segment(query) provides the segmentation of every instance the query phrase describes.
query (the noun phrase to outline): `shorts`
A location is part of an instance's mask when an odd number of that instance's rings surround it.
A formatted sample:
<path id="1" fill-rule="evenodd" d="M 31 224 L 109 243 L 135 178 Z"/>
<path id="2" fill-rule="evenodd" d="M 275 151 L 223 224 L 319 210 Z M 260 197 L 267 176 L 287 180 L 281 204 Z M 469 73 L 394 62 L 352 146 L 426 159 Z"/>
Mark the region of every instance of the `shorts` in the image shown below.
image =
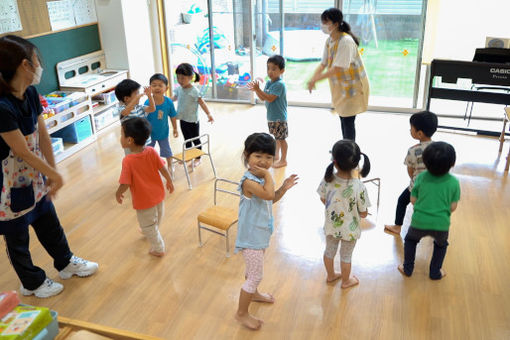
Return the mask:
<path id="1" fill-rule="evenodd" d="M 288 136 L 288 126 L 287 121 L 268 121 L 268 126 L 270 134 L 272 134 L 276 140 L 285 140 Z"/>
<path id="2" fill-rule="evenodd" d="M 172 156 L 173 156 L 172 151 L 170 147 L 168 137 L 167 139 L 157 140 L 152 140 L 149 144 L 148 146 L 154 147 L 157 141 L 160 149 L 160 156 L 164 158 L 168 158 Z"/>

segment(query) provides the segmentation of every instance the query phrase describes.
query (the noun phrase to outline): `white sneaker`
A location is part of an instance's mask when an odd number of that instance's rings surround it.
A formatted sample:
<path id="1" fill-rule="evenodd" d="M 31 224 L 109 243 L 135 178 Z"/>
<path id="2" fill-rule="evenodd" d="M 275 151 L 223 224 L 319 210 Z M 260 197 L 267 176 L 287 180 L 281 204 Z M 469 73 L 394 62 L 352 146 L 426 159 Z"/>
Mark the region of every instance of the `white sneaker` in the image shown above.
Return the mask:
<path id="1" fill-rule="evenodd" d="M 73 255 L 69 263 L 64 269 L 59 272 L 59 276 L 63 279 L 68 279 L 75 275 L 82 277 L 90 276 L 96 272 L 98 268 L 98 264 L 94 262 L 88 261 Z"/>
<path id="2" fill-rule="evenodd" d="M 64 287 L 63 285 L 48 278 L 46 278 L 44 282 L 37 289 L 33 290 L 29 290 L 25 288 L 21 284 L 20 290 L 21 294 L 25 296 L 34 295 L 39 298 L 47 298 L 58 294 L 62 291 Z"/>

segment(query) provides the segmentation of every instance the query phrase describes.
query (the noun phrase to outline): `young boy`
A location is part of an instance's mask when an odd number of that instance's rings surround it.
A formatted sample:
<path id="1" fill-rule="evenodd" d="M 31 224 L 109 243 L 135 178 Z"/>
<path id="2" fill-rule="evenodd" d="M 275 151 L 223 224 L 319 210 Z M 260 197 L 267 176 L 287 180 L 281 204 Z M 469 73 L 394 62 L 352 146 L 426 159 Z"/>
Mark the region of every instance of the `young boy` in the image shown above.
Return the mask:
<path id="1" fill-rule="evenodd" d="M 433 142 L 431 138 L 437 129 L 438 121 L 437 117 L 434 113 L 427 111 L 423 111 L 413 114 L 410 118 L 411 129 L 410 130 L 411 136 L 419 141 L 419 143 L 409 148 L 404 164 L 407 165 L 407 171 L 411 179 L 408 188 L 404 189 L 398 200 L 394 225 L 385 225 L 385 230 L 396 235 L 400 235 L 401 229 L 405 215 L 407 206 L 410 202 L 410 195 L 416 178 L 421 172 L 425 171 L 425 166 L 422 159 L 422 155 L 426 147 Z"/>
<path id="2" fill-rule="evenodd" d="M 460 188 L 458 179 L 448 172 L 454 166 L 456 158 L 455 150 L 450 144 L 443 142 L 433 142 L 423 152 L 423 161 L 428 169 L 417 177 L 411 194 L 411 202 L 414 206 L 411 226 L 405 238 L 404 253 L 404 263 L 398 267 L 399 271 L 406 276 L 411 276 L 413 271 L 416 251 L 416 247 L 422 237 L 427 236 L 434 238 L 434 248 L 430 266 L 429 277 L 433 280 L 438 280 L 446 275 L 442 267 L 448 244 L 448 233 L 451 213 L 455 211 L 460 197 Z"/>
<path id="3" fill-rule="evenodd" d="M 269 131 L 273 135 L 276 140 L 276 150 L 274 168 L 279 168 L 288 165 L 286 160 L 288 147 L 286 140 L 288 136 L 287 111 L 286 87 L 281 77 L 285 70 L 285 61 L 283 57 L 279 55 L 274 55 L 267 60 L 267 73 L 270 80 L 267 82 L 263 91 L 260 89 L 258 81 L 251 82 L 246 86 L 256 93 L 259 99 L 265 101 Z"/>
<path id="4" fill-rule="evenodd" d="M 150 86 L 154 101 L 155 107 L 155 111 L 149 113 L 147 119 L 150 123 L 152 128 L 151 133 L 151 142 L 147 145 L 154 147 L 157 141 L 159 145 L 160 151 L 160 156 L 166 158 L 168 167 L 170 168 L 172 152 L 169 142 L 169 125 L 168 120 L 171 120 L 173 131 L 173 135 L 176 139 L 178 136 L 178 132 L 176 122 L 176 118 L 177 113 L 175 109 L 173 101 L 164 95 L 168 88 L 168 81 L 167 77 L 160 73 L 155 73 L 150 79 Z M 150 106 L 149 98 L 144 104 Z"/>
<path id="5" fill-rule="evenodd" d="M 163 183 L 161 179 L 160 174 L 166 179 L 166 187 L 170 194 L 175 190 L 168 170 L 155 150 L 151 147 L 144 147 L 151 132 L 150 123 L 144 118 L 136 117 L 122 121 L 120 142 L 123 148 L 128 148 L 131 152 L 122 160 L 122 169 L 116 194 L 117 203 L 122 204 L 125 192 L 130 188 L 133 207 L 136 211 L 141 230 L 151 244 L 149 254 L 160 257 L 165 254 L 165 245 L 158 228 L 163 216 L 164 208 L 163 202 L 165 195 Z"/>
<path id="6" fill-rule="evenodd" d="M 138 93 L 141 86 L 138 82 L 131 79 L 124 79 L 115 88 L 115 94 L 120 103 L 118 109 L 120 112 L 120 120 L 126 119 L 126 117 L 146 117 L 149 112 L 153 112 L 156 108 L 154 104 L 150 87 L 145 87 L 143 93 Z M 145 106 L 139 105 L 140 98 L 144 95 L 148 96 L 149 106 Z"/>

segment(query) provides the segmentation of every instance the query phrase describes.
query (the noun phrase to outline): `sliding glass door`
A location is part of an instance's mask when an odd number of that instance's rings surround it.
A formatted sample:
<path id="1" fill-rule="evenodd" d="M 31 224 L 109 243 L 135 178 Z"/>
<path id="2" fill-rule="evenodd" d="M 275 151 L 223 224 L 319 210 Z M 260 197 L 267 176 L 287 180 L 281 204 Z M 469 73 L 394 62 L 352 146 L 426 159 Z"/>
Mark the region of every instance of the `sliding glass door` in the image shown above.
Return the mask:
<path id="1" fill-rule="evenodd" d="M 167 0 L 167 26 L 169 30 L 170 44 L 169 48 L 171 64 L 173 69 L 181 62 L 189 62 L 201 73 L 202 79 L 199 86 L 206 98 L 225 101 L 254 102 L 254 94 L 244 86 L 253 79 L 266 79 L 266 61 L 272 54 L 282 54 L 286 60 L 286 70 L 283 76 L 288 88 L 287 98 L 290 103 L 318 106 L 330 106 L 330 97 L 328 81 L 317 83 L 317 88 L 311 95 L 306 89 L 306 83 L 320 62 L 327 36 L 320 29 L 320 15 L 325 9 L 336 6 L 342 9 L 345 21 L 351 24 L 352 30 L 360 39 L 359 49 L 365 63 L 371 86 L 370 106 L 412 108 L 417 97 L 426 0 L 245 0 Z"/>

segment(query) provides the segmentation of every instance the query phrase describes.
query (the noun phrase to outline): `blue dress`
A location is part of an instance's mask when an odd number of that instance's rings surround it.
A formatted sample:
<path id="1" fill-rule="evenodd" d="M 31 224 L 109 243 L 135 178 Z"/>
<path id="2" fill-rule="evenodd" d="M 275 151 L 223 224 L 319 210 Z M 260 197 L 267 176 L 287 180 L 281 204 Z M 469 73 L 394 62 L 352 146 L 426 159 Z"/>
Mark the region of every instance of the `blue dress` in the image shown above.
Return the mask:
<path id="1" fill-rule="evenodd" d="M 235 252 L 244 249 L 264 249 L 268 247 L 270 238 L 273 231 L 272 200 L 264 200 L 254 195 L 249 198 L 243 195 L 242 186 L 244 181 L 247 179 L 254 181 L 262 185 L 265 183 L 264 179 L 258 178 L 250 172 L 246 171 L 241 180 L 238 189 L 240 192 L 240 199 L 238 221 L 238 229 L 235 247 Z"/>

